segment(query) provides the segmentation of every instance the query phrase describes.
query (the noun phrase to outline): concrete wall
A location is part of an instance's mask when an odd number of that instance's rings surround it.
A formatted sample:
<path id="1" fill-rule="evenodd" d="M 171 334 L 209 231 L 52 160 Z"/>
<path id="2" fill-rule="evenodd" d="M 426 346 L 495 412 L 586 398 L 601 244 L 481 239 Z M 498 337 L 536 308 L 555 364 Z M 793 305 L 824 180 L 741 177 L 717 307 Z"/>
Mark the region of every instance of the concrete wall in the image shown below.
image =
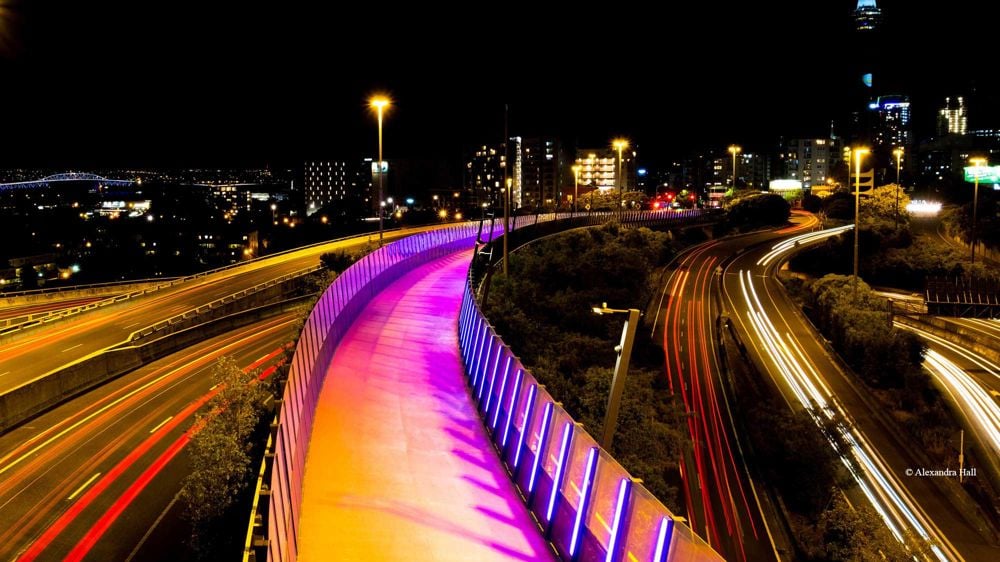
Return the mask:
<path id="1" fill-rule="evenodd" d="M 0 396 L 0 433 L 88 390 L 139 367 L 206 339 L 227 333 L 232 330 L 287 311 L 303 304 L 310 297 L 297 297 L 291 299 L 230 314 L 164 336 L 143 344 L 108 350 L 25 384 Z"/>

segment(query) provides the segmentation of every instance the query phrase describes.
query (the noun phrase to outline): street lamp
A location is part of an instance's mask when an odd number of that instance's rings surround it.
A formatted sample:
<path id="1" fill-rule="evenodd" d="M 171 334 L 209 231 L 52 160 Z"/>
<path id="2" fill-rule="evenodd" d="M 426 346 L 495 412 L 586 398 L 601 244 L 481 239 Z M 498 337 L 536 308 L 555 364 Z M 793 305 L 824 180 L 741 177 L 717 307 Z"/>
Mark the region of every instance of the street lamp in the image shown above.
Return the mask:
<path id="1" fill-rule="evenodd" d="M 732 186 L 734 193 L 736 189 L 737 165 L 737 156 L 742 150 L 740 146 L 736 145 L 732 145 L 728 147 L 728 151 L 732 154 L 732 175 L 733 173 Z"/>
<path id="2" fill-rule="evenodd" d="M 855 212 L 854 235 L 854 256 L 853 260 L 854 290 L 856 296 L 857 289 L 859 278 L 859 233 L 860 227 L 859 223 L 860 195 L 860 178 L 862 157 L 870 152 L 868 148 L 855 148 L 853 152 L 855 159 L 856 172 L 855 181 Z"/>
<path id="3" fill-rule="evenodd" d="M 636 309 L 609 309 L 606 302 L 599 307 L 593 307 L 592 311 L 597 315 L 622 313 L 629 315 L 623 327 L 622 337 L 619 345 L 614 348 L 617 353 L 616 364 L 609 395 L 604 423 L 601 445 L 605 450 L 610 451 L 617 422 L 620 405 L 631 354 L 640 315 L 640 311 Z"/>
<path id="4" fill-rule="evenodd" d="M 386 107 L 390 104 L 390 100 L 386 96 L 376 95 L 370 99 L 370 106 L 376 110 L 378 123 L 378 159 L 377 168 L 379 184 L 378 189 L 378 198 L 379 204 L 378 208 L 379 218 L 379 245 L 381 246 L 383 242 L 383 210 L 381 207 L 384 187 L 383 182 L 383 146 L 382 135 L 383 113 Z"/>
<path id="5" fill-rule="evenodd" d="M 618 173 L 616 178 L 618 182 L 619 190 L 619 219 L 621 220 L 623 213 L 623 188 L 624 184 L 622 174 L 622 151 L 630 146 L 629 145 L 628 139 L 620 138 L 613 141 L 613 148 L 618 151 Z"/>
<path id="6" fill-rule="evenodd" d="M 974 194 L 973 217 L 971 233 L 971 263 L 975 264 L 975 251 L 977 240 L 977 213 L 979 177 L 981 172 L 981 168 L 987 163 L 987 159 L 980 157 L 970 158 L 970 163 L 977 168 L 974 178 Z"/>
<path id="7" fill-rule="evenodd" d="M 273 224 L 277 225 L 276 216 L 277 205 L 273 202 L 270 206 L 270 207 L 272 211 L 272 220 Z"/>
<path id="8" fill-rule="evenodd" d="M 579 178 L 582 166 L 578 164 L 572 166 L 572 170 L 574 173 L 575 178 L 574 191 L 573 208 L 573 212 L 576 213 L 578 209 L 577 203 L 578 197 Z"/>
<path id="9" fill-rule="evenodd" d="M 896 157 L 896 167 L 897 175 L 896 190 L 895 217 L 896 227 L 898 230 L 899 214 L 899 197 L 901 188 L 900 179 L 901 159 L 904 151 L 902 147 L 900 147 L 893 150 L 893 153 Z"/>

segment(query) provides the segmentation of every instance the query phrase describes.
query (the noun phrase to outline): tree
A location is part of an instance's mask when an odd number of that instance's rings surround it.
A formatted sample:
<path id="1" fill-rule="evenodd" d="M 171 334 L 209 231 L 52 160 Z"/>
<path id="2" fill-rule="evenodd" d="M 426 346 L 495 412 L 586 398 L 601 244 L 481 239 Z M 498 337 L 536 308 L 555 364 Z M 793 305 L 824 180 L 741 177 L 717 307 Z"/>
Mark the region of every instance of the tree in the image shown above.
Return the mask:
<path id="1" fill-rule="evenodd" d="M 866 504 L 862 504 L 852 507 L 839 492 L 834 497 L 829 508 L 823 513 L 818 522 L 816 528 L 821 544 L 812 557 L 814 560 L 830 562 L 848 560 L 866 562 L 898 561 L 912 559 L 903 544 L 896 540 L 874 509 Z"/>
<path id="2" fill-rule="evenodd" d="M 782 196 L 775 193 L 756 193 L 741 198 L 735 199 L 729 209 L 728 219 L 731 226 L 741 230 L 746 230 L 763 226 L 781 225 L 787 222 L 790 216 L 791 208 L 789 203 Z"/>
<path id="3" fill-rule="evenodd" d="M 897 196 L 898 198 L 898 215 L 901 221 L 907 221 L 906 207 L 909 203 L 910 199 L 901 186 L 894 184 L 888 184 L 874 189 L 860 196 L 862 214 L 879 217 L 889 220 L 894 220 L 897 215 Z"/>
<path id="4" fill-rule="evenodd" d="M 185 479 L 182 495 L 186 503 L 186 516 L 192 523 L 193 538 L 196 548 L 209 533 L 199 534 L 223 515 L 249 483 L 251 438 L 265 411 L 263 405 L 268 393 L 258 382 L 257 371 L 246 372 L 230 357 L 221 357 L 212 370 L 212 379 L 218 386 L 217 394 L 208 402 L 208 412 L 198 416 L 191 430 L 194 434 L 188 447 L 192 471 Z"/>

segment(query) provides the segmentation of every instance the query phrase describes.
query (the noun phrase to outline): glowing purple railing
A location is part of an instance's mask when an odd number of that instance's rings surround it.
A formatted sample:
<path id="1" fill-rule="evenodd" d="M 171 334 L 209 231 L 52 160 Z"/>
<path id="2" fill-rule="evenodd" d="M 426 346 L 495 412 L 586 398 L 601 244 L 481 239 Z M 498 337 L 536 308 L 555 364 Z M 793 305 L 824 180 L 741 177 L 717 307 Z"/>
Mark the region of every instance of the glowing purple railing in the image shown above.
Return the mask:
<path id="1" fill-rule="evenodd" d="M 529 490 L 528 505 L 548 528 L 558 527 L 552 539 L 560 553 L 582 560 L 597 560 L 600 552 L 609 552 L 609 542 L 626 536 L 629 545 L 644 545 L 645 536 L 634 538 L 626 532 L 650 528 L 655 535 L 662 521 L 672 522 L 672 517 L 660 503 L 643 525 L 636 521 L 646 513 L 633 507 L 642 489 L 558 406 L 496 335 L 481 314 L 467 286 L 462 306 L 459 338 L 472 393 L 504 461 L 521 490 Z M 391 283 L 417 267 L 461 249 L 472 251 L 477 234 L 486 240 L 502 235 L 502 221 L 498 220 L 491 227 L 468 223 L 409 236 L 376 250 L 344 271 L 323 293 L 302 328 L 259 477 L 243 560 L 296 561 L 303 475 L 316 406 L 329 363 L 341 339 L 372 298 Z M 565 219 L 567 227 L 601 224 L 612 217 L 610 213 L 543 214 L 511 217 L 512 233 L 529 225 Z M 641 225 L 698 219 L 701 211 L 629 211 L 619 216 L 624 224 Z M 540 448 L 562 456 L 549 459 L 534 454 Z M 710 554 L 698 559 L 713 560 L 719 558 L 706 546 L 700 551 Z M 613 542 L 610 552 L 624 552 L 626 547 Z M 665 533 L 661 540 L 668 541 L 677 533 Z M 655 560 L 693 560 L 672 557 Z M 565 490 L 581 489 L 575 496 Z"/>
<path id="2" fill-rule="evenodd" d="M 472 395 L 501 457 L 547 537 L 563 560 L 585 562 L 641 561 L 646 562 L 723 561 L 722 557 L 686 526 L 599 446 L 580 424 L 576 423 L 524 367 L 482 314 L 470 277 L 463 299 L 459 323 L 459 343 Z"/>
<path id="3" fill-rule="evenodd" d="M 478 223 L 466 223 L 452 227 L 417 234 L 389 244 L 371 253 L 348 268 L 331 284 L 316 303 L 301 331 L 274 428 L 273 453 L 269 450 L 259 479 L 255 512 L 244 553 L 244 560 L 258 560 L 265 549 L 267 561 L 296 561 L 303 474 L 316 406 L 329 362 L 344 334 L 373 297 L 392 282 L 418 266 L 461 249 L 472 249 L 478 230 Z"/>

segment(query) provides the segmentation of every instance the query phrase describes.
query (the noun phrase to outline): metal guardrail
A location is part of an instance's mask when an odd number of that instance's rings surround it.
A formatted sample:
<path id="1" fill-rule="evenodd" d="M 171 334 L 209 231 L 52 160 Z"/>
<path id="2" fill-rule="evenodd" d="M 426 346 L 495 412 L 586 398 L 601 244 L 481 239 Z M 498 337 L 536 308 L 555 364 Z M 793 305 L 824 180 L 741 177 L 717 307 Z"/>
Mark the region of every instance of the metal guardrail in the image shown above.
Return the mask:
<path id="1" fill-rule="evenodd" d="M 311 312 L 301 331 L 278 413 L 272 426 L 272 447 L 265 454 L 257 484 L 256 510 L 251 517 L 243 560 L 294 561 L 298 555 L 297 531 L 302 490 L 302 479 L 316 405 L 330 359 L 343 336 L 371 299 L 381 290 L 406 273 L 422 264 L 459 249 L 471 248 L 478 229 L 478 224 L 467 223 L 413 235 L 387 245 L 369 254 L 348 268 L 326 289 Z"/>
<path id="2" fill-rule="evenodd" d="M 298 277 L 310 274 L 323 269 L 321 265 L 292 272 L 220 298 L 200 306 L 193 308 L 160 321 L 152 325 L 142 328 L 131 333 L 127 341 L 134 342 L 154 334 L 183 321 L 214 309 L 218 307 L 235 301 Z"/>
<path id="3" fill-rule="evenodd" d="M 483 314 L 476 296 L 478 282 L 491 264 L 481 260 L 471 268 L 464 292 L 459 323 L 459 341 L 470 388 L 488 433 L 509 473 L 546 536 L 562 559 L 573 562 L 643 560 L 658 562 L 689 560 L 722 561 L 722 557 L 636 480 L 606 451 L 549 395 L 501 338 Z M 536 230 L 538 235 L 549 235 L 548 229 L 523 229 L 519 241 L 525 244 L 532 236 L 529 230 Z M 701 215 L 690 214 L 684 219 L 697 218 Z"/>
<path id="4" fill-rule="evenodd" d="M 152 283 L 160 283 L 172 281 L 181 278 L 175 276 L 173 277 L 164 277 L 141 279 L 106 282 L 90 284 L 63 286 L 27 290 L 10 292 L 0 292 L 0 299 L 34 295 L 57 294 L 61 292 L 65 292 L 79 290 L 87 290 L 125 285 Z"/>
<path id="5" fill-rule="evenodd" d="M 302 329 L 269 440 L 255 488 L 257 492 L 247 534 L 243 562 L 262 560 L 291 562 L 297 559 L 299 522 L 303 476 L 317 402 L 331 358 L 343 336 L 370 301 L 381 290 L 406 273 L 427 262 L 460 249 L 471 249 L 479 231 L 478 224 L 472 223 L 413 235 L 380 248 L 346 269 L 319 298 Z M 627 519 L 616 519 L 611 512 L 605 521 L 614 523 L 614 532 L 624 536 L 622 544 L 657 546 L 644 540 L 652 533 L 658 537 L 660 550 L 645 552 L 643 560 L 674 561 L 699 559 L 722 560 L 706 545 L 701 544 L 686 526 L 675 524 L 675 518 L 638 483 L 621 470 L 624 479 L 597 475 L 599 486 L 587 491 L 595 514 L 609 506 Z M 468 346 L 480 335 L 469 338 L 470 330 L 489 326 L 481 316 L 474 323 L 478 309 L 467 285 L 460 321 L 463 355 L 473 357 Z M 611 218 L 611 213 L 554 213 L 512 217 L 512 233 L 527 225 L 565 219 L 598 223 L 593 217 Z M 656 211 L 624 213 L 624 223 L 638 224 L 670 218 L 685 219 L 700 217 L 702 213 L 692 212 L 682 214 Z M 592 485 L 598 454 L 606 471 L 618 465 L 603 451 L 591 453 L 584 447 L 590 469 L 587 486 Z M 583 546 L 577 560 L 604 560 L 593 547 Z M 502 418 L 504 431 L 511 423 L 505 418 L 486 417 L 493 432 Z M 501 442 L 513 451 L 514 434 L 510 434 Z M 491 227 L 494 236 L 503 232 L 499 219 Z M 507 400 L 507 411 L 517 411 L 520 404 Z M 480 393 L 486 376 L 475 375 Z M 569 520 L 564 507 L 558 516 L 561 523 Z M 536 402 L 551 415 L 555 406 Z M 529 389 L 523 372 L 520 389 Z M 628 512 L 624 503 L 614 498 L 628 498 Z M 578 477 L 576 464 L 568 473 Z M 566 416 L 567 427 L 578 427 Z M 575 442 L 586 446 L 586 437 Z M 512 394 L 517 384 L 509 381 Z M 487 368 L 489 360 L 476 367 Z M 498 417 L 499 406 L 491 414 Z M 625 552 L 622 546 L 611 550 Z M 576 447 L 571 458 L 578 458 Z M 585 545 L 600 545 L 590 540 Z"/>
<path id="6" fill-rule="evenodd" d="M 24 329 L 116 303 L 157 290 L 216 273 L 233 269 L 291 253 L 349 240 L 369 237 L 372 233 L 364 233 L 316 243 L 291 249 L 181 277 L 162 278 L 151 281 L 169 281 L 152 288 L 134 291 L 75 307 L 0 320 L 0 336 L 14 333 Z M 77 289 L 124 284 L 142 283 L 148 280 L 120 282 L 76 286 Z M 44 289 L 12 293 L 0 294 L 0 298 L 47 291 Z M 397 232 L 401 229 L 387 229 L 385 232 Z"/>

